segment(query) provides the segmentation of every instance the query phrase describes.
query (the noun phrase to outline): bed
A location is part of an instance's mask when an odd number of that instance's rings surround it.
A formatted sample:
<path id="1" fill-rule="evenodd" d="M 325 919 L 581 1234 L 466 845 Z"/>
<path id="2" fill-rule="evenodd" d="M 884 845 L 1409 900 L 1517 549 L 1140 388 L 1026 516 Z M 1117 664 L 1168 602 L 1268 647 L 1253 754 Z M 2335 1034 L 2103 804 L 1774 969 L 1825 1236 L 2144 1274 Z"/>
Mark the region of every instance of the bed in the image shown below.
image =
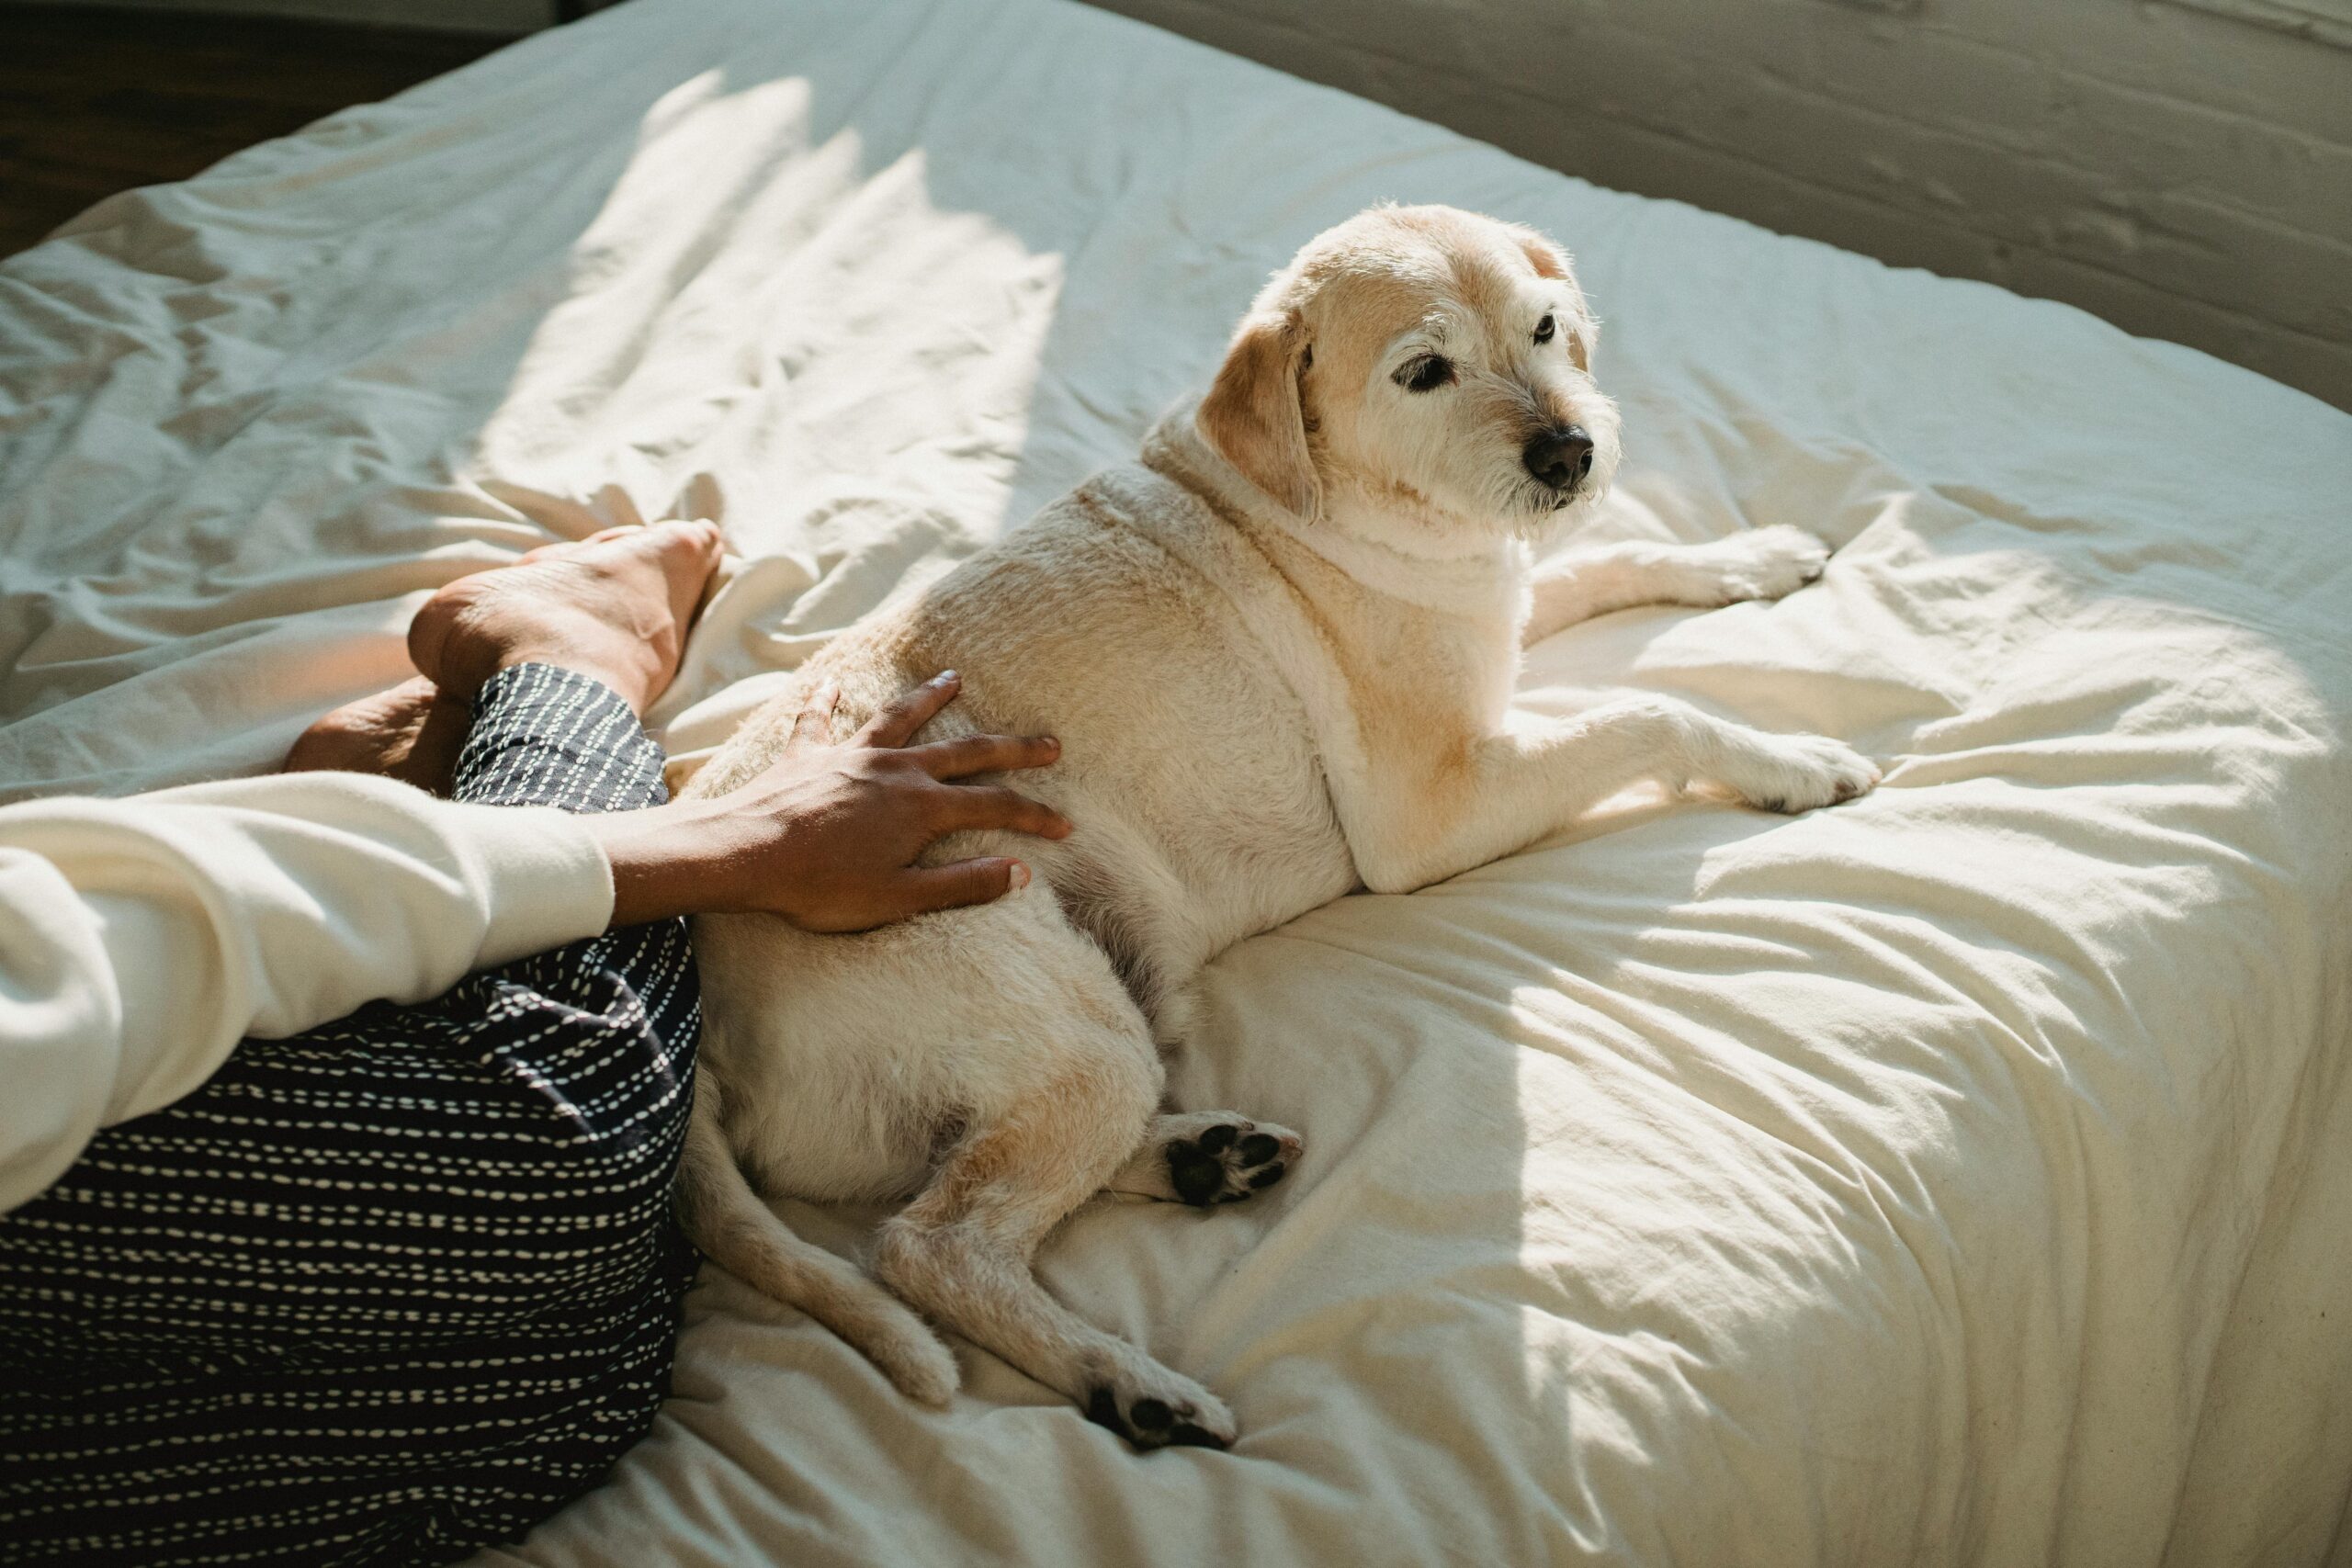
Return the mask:
<path id="1" fill-rule="evenodd" d="M 660 1425 L 603 1488 L 483 1564 L 1210 1563 L 2352 1564 L 2352 1032 L 2346 965 L 2352 868 L 2352 418 L 2257 377 L 2054 305 L 1898 269 L 1683 207 L 1603 191 L 1396 114 L 1061 0 L 635 0 L 172 185 L 110 198 L 0 272 L 0 795 L 128 791 L 271 767 L 310 716 L 404 674 L 401 631 L 422 594 L 465 570 L 630 518 L 718 517 L 741 558 L 655 719 L 676 756 L 697 756 L 830 635 L 1114 458 L 1206 371 L 1254 286 L 1304 238 L 1374 198 L 1440 199 L 1536 223 L 1568 243 L 1606 324 L 1598 368 L 1627 411 L 1628 467 L 1596 534 L 1690 539 L 1794 522 L 1838 547 L 1826 580 L 1779 604 L 1617 614 L 1532 649 L 1523 700 L 1562 712 L 1621 688 L 1664 690 L 1764 727 L 1836 733 L 1892 764 L 1877 795 L 1800 818 L 1630 794 L 1568 835 L 1410 897 L 1353 897 L 1224 953 L 1204 978 L 1207 1027 L 1171 1065 L 1181 1103 L 1241 1106 L 1303 1130 L 1311 1152 L 1281 1190 L 1238 1211 L 1099 1202 L 1050 1241 L 1041 1272 L 1063 1299 L 1219 1390 L 1244 1427 L 1236 1450 L 1136 1455 L 1035 1384 L 965 1348 L 967 1391 L 944 1414 L 914 1408 L 830 1334 L 707 1268 Z M 802 1233 L 851 1250 L 873 1215 L 790 1208 Z"/>

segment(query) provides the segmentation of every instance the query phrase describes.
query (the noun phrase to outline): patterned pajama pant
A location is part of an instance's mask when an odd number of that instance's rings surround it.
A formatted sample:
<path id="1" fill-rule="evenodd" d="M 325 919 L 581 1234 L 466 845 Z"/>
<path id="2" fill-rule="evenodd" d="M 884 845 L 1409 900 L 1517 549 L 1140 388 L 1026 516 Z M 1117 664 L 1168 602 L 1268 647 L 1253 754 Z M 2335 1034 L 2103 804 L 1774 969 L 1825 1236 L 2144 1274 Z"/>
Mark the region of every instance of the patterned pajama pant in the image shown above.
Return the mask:
<path id="1" fill-rule="evenodd" d="M 671 1218 L 670 1193 L 684 1131 L 699 1020 L 695 972 L 680 921 L 610 933 L 467 979 L 435 1002 L 408 1009 L 379 1004 L 293 1039 L 244 1041 L 216 1077 L 173 1106 L 102 1132 L 53 1189 L 0 1220 L 0 1562 L 42 1563 L 434 1563 L 517 1534 L 595 1484 L 650 1425 L 668 1382 L 683 1295 L 697 1261 Z M 613 692 L 571 672 L 529 664 L 503 671 L 483 689 L 458 775 L 459 800 L 603 811 L 659 803 L 662 755 Z"/>

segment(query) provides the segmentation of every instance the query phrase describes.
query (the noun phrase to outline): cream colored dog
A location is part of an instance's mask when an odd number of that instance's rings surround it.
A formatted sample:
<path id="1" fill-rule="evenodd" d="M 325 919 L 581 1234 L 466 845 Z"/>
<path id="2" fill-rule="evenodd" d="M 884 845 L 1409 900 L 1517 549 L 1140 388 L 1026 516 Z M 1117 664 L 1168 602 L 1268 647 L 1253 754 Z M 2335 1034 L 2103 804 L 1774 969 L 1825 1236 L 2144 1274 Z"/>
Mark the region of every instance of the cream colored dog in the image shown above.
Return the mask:
<path id="1" fill-rule="evenodd" d="M 690 1233 L 722 1266 L 833 1327 L 915 1399 L 944 1404 L 958 1383 L 955 1359 L 903 1301 L 1065 1395 L 1139 1446 L 1230 1442 L 1235 1422 L 1214 1394 L 1055 1303 L 1033 1278 L 1033 1253 L 1067 1214 L 1101 1190 L 1204 1204 L 1248 1199 L 1300 1156 L 1296 1134 L 1226 1111 L 1163 1112 L 1161 1049 L 1186 1037 L 1189 981 L 1217 951 L 1361 887 L 1401 894 L 1512 852 L 1638 779 L 1709 780 L 1769 810 L 1801 811 L 1861 794 L 1878 771 L 1838 740 L 1764 733 L 1653 696 L 1549 720 L 1510 708 L 1521 645 L 1583 617 L 1638 603 L 1713 605 L 1789 592 L 1824 570 L 1826 547 L 1797 529 L 1770 528 L 1697 547 L 1623 546 L 1531 570 L 1531 540 L 1603 491 L 1619 459 L 1619 415 L 1589 372 L 1595 324 L 1561 250 L 1532 231 L 1445 208 L 1378 208 L 1320 235 L 1270 282 L 1239 328 L 1206 398 L 1160 423 L 1136 461 L 1105 470 L 923 592 L 874 615 L 819 655 L 803 682 L 838 682 L 837 737 L 934 671 L 960 671 L 963 694 L 925 737 L 990 731 L 1057 735 L 1062 760 L 1020 784 L 1079 825 L 1064 842 L 973 834 L 942 842 L 933 858 L 1018 853 L 1037 879 L 999 901 L 852 937 L 807 935 L 771 917 L 707 917 L 695 922 L 707 1020 L 682 1198 Z M 881 1228 L 872 1279 L 790 1234 L 752 1190 L 812 1200 L 912 1199 Z M 753 716 L 687 792 L 718 794 L 747 781 L 786 746 L 801 705 L 796 695 Z"/>

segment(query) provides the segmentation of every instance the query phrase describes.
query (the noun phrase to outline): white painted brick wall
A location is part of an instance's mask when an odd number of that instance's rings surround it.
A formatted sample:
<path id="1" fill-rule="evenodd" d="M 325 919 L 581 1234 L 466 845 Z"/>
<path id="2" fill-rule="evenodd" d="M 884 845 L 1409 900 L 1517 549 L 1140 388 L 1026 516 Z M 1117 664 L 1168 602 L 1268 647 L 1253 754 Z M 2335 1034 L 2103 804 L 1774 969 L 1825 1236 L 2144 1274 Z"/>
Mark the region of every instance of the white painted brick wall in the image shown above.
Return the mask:
<path id="1" fill-rule="evenodd" d="M 1095 3 L 1404 109 L 1611 187 L 1679 198 L 1884 258 L 2078 304 L 2135 333 L 2191 344 L 2352 409 L 2352 50 L 2156 0 L 1099 0 Z"/>

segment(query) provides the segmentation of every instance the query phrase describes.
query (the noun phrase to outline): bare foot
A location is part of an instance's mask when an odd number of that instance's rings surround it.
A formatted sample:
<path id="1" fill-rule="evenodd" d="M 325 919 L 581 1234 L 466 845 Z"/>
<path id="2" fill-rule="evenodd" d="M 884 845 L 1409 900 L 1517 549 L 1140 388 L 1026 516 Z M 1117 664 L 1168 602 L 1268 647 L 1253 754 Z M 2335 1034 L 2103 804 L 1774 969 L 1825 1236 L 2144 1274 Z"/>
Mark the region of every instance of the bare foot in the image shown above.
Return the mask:
<path id="1" fill-rule="evenodd" d="M 549 663 L 585 674 L 608 685 L 641 715 L 673 677 L 698 601 L 719 560 L 723 543 L 717 527 L 707 523 L 668 522 L 607 532 L 582 542 L 542 548 L 514 566 L 469 576 L 444 587 L 418 612 L 408 635 L 412 660 L 447 699 L 469 699 L 496 671 L 525 661 Z"/>
<path id="2" fill-rule="evenodd" d="M 297 740 L 284 765 L 284 772 L 333 771 L 367 773 L 394 778 L 436 794 L 447 795 L 452 787 L 457 761 L 470 721 L 461 704 L 439 701 L 434 682 L 419 676 L 394 688 L 336 708 L 311 725 Z"/>
<path id="3" fill-rule="evenodd" d="M 450 584 L 423 608 L 410 634 L 413 651 L 422 636 L 428 657 L 469 694 L 500 667 L 536 660 L 578 670 L 612 686 L 640 714 L 674 674 L 685 631 L 720 550 L 717 530 L 705 523 L 605 529 L 582 541 L 540 547 L 495 574 L 520 582 L 492 584 L 486 572 Z M 393 778 L 447 795 L 471 719 L 466 706 L 425 675 L 345 705 L 321 717 L 297 739 L 282 771 L 356 771 Z"/>

